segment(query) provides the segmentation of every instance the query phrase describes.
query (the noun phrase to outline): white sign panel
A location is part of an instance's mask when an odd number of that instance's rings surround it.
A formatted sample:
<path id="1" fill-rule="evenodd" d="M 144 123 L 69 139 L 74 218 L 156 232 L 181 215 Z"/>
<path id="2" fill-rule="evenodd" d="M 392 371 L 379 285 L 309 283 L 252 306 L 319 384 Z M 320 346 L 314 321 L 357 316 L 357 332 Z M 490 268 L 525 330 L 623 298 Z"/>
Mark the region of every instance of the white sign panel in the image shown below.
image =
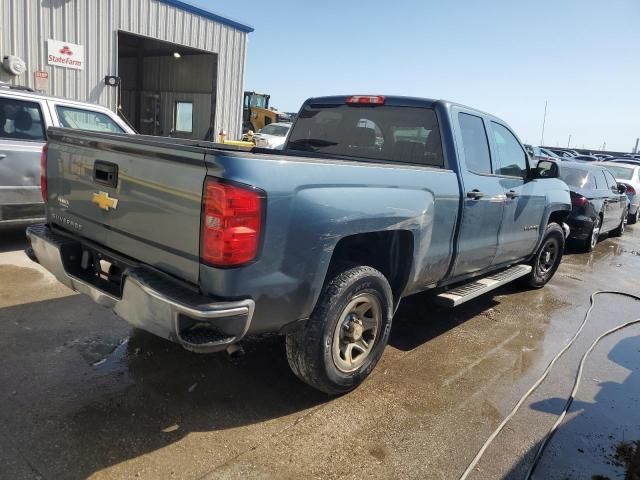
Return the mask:
<path id="1" fill-rule="evenodd" d="M 35 90 L 47 92 L 48 88 L 48 72 L 44 71 L 34 71 L 35 86 Z"/>
<path id="2" fill-rule="evenodd" d="M 84 47 L 81 45 L 74 44 L 51 39 L 47 39 L 48 54 L 47 59 L 49 65 L 57 66 L 81 70 L 84 69 Z"/>

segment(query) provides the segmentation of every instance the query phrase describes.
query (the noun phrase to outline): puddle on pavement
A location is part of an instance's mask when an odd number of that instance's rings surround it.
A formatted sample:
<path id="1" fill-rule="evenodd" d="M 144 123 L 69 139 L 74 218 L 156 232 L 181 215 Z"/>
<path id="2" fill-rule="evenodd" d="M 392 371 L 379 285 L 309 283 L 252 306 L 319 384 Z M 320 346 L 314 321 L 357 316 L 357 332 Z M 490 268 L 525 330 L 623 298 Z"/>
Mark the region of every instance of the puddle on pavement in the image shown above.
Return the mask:
<path id="1" fill-rule="evenodd" d="M 110 357 L 121 358 L 126 351 L 129 338 L 112 338 L 87 337 L 80 338 L 67 342 L 57 349 L 60 352 L 65 349 L 70 348 L 77 350 L 81 357 L 89 364 L 95 367 L 99 367 L 106 363 Z"/>

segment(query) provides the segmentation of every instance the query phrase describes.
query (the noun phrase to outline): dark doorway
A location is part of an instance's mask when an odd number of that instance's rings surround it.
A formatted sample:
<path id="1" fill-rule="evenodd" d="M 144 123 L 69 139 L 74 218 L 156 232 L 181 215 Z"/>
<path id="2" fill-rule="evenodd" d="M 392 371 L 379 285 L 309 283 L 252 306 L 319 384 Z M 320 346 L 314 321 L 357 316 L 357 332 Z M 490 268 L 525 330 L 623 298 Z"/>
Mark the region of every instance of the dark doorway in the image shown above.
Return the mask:
<path id="1" fill-rule="evenodd" d="M 119 104 L 121 114 L 142 134 L 198 139 L 209 138 L 213 130 L 216 98 L 217 62 L 216 54 L 172 43 L 119 31 L 118 36 L 118 74 L 121 79 Z"/>

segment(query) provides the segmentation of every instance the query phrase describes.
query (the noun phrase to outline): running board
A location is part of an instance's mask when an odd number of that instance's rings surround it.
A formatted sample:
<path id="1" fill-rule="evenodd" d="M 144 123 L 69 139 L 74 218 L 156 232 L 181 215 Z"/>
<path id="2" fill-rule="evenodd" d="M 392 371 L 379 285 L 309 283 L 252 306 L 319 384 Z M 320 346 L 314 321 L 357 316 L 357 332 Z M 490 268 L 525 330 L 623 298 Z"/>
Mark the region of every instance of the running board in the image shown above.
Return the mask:
<path id="1" fill-rule="evenodd" d="M 530 273 L 533 268 L 529 265 L 517 265 L 507 269 L 480 279 L 474 280 L 442 293 L 435 297 L 437 303 L 444 306 L 451 307 L 455 307 L 459 305 L 495 289 L 516 279 L 524 276 Z"/>

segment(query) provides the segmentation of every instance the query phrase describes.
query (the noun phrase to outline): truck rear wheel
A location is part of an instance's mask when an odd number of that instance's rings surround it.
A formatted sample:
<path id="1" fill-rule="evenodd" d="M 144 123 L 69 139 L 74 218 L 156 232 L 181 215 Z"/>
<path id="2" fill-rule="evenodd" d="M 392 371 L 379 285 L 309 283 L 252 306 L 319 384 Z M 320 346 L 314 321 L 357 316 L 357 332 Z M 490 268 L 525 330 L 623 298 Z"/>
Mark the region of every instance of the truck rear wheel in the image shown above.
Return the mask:
<path id="1" fill-rule="evenodd" d="M 338 274 L 326 285 L 310 318 L 297 330 L 288 334 L 286 340 L 287 357 L 290 367 L 299 378 L 313 387 L 331 395 L 345 393 L 357 387 L 371 372 L 381 357 L 388 340 L 392 320 L 393 298 L 390 286 L 383 274 L 369 266 L 357 266 Z"/>
<path id="2" fill-rule="evenodd" d="M 534 288 L 541 288 L 552 278 L 560 264 L 563 254 L 565 246 L 565 239 L 564 232 L 561 226 L 556 223 L 551 223 L 546 226 L 542 241 L 532 261 L 532 272 L 524 279 L 529 287 Z"/>

